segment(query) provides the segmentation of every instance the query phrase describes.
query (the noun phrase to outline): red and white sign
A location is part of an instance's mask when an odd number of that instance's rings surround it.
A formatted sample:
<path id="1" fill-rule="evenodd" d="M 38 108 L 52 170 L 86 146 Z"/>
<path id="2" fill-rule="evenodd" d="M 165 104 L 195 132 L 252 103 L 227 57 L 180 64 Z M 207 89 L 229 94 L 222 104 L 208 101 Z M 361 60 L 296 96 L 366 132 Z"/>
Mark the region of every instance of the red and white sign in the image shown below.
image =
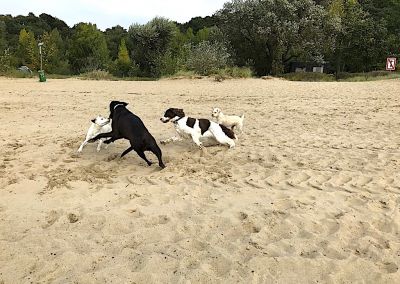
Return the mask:
<path id="1" fill-rule="evenodd" d="M 386 70 L 389 71 L 395 71 L 396 67 L 397 59 L 393 57 L 389 57 L 388 59 L 387 57 Z"/>

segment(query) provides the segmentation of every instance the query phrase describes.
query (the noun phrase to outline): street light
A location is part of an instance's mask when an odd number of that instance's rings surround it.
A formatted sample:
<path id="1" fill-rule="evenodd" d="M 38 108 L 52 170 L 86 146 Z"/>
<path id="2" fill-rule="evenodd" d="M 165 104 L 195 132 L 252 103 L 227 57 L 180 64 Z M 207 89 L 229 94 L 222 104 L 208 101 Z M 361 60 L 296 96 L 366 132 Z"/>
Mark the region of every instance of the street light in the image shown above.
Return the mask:
<path id="1" fill-rule="evenodd" d="M 42 65 L 42 47 L 44 43 L 43 42 L 39 42 L 38 44 L 39 48 L 40 60 L 41 70 L 43 70 Z"/>
<path id="2" fill-rule="evenodd" d="M 39 73 L 39 82 L 46 82 L 46 78 L 44 73 L 42 63 L 43 63 L 42 56 L 42 47 L 44 44 L 43 42 L 39 42 L 38 44 L 39 48 L 40 58 L 40 69 L 38 73 Z"/>

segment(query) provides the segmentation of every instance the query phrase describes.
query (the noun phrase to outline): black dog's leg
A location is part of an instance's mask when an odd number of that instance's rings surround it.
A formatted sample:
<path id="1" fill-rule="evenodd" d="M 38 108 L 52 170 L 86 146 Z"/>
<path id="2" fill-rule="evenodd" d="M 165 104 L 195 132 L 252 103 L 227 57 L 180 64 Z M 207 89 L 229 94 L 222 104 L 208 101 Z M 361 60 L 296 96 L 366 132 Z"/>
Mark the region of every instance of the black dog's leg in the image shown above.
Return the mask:
<path id="1" fill-rule="evenodd" d="M 166 167 L 163 162 L 162 159 L 162 154 L 161 150 L 155 142 L 153 146 L 154 147 L 151 147 L 150 151 L 155 155 L 157 156 L 159 164 L 159 165 L 163 170 Z"/>
<path id="2" fill-rule="evenodd" d="M 146 157 L 144 153 L 141 149 L 134 149 L 139 156 L 144 160 L 145 160 L 149 167 L 150 166 L 152 165 L 152 162 L 149 161 Z"/>
<path id="3" fill-rule="evenodd" d="M 121 157 L 121 158 L 134 149 L 132 146 L 130 147 L 123 152 L 120 157 Z"/>
<path id="4" fill-rule="evenodd" d="M 119 140 L 113 137 L 109 139 L 104 141 L 105 144 L 109 144 L 117 140 Z"/>
<path id="5" fill-rule="evenodd" d="M 103 138 L 107 138 L 111 137 L 113 138 L 115 137 L 115 133 L 113 132 L 109 132 L 107 133 L 103 133 L 99 134 L 93 138 L 88 141 L 91 143 L 92 143 L 99 139 Z"/>

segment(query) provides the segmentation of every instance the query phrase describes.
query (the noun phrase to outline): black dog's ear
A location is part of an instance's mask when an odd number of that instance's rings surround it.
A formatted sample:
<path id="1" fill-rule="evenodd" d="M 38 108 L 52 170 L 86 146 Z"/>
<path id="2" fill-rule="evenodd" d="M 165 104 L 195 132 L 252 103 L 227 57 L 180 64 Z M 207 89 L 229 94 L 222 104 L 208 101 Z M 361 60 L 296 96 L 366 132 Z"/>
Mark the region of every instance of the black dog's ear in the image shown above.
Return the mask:
<path id="1" fill-rule="evenodd" d="M 91 122 L 94 123 L 95 123 L 96 119 L 92 119 Z"/>
<path id="2" fill-rule="evenodd" d="M 129 103 L 123 102 L 121 103 L 125 106 L 129 105 L 127 104 Z"/>

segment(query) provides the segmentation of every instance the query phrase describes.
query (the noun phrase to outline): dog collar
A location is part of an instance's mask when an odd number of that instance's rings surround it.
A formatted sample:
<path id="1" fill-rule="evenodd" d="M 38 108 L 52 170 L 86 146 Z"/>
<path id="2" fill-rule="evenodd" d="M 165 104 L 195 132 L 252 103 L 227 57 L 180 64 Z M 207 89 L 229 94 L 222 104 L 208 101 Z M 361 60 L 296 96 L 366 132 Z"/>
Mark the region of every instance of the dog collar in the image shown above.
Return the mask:
<path id="1" fill-rule="evenodd" d="M 177 124 L 179 120 L 183 118 L 184 117 L 180 117 L 176 120 L 172 122 L 175 124 Z"/>
<path id="2" fill-rule="evenodd" d="M 119 106 L 125 106 L 122 104 L 118 104 L 114 106 L 114 110 Z"/>

